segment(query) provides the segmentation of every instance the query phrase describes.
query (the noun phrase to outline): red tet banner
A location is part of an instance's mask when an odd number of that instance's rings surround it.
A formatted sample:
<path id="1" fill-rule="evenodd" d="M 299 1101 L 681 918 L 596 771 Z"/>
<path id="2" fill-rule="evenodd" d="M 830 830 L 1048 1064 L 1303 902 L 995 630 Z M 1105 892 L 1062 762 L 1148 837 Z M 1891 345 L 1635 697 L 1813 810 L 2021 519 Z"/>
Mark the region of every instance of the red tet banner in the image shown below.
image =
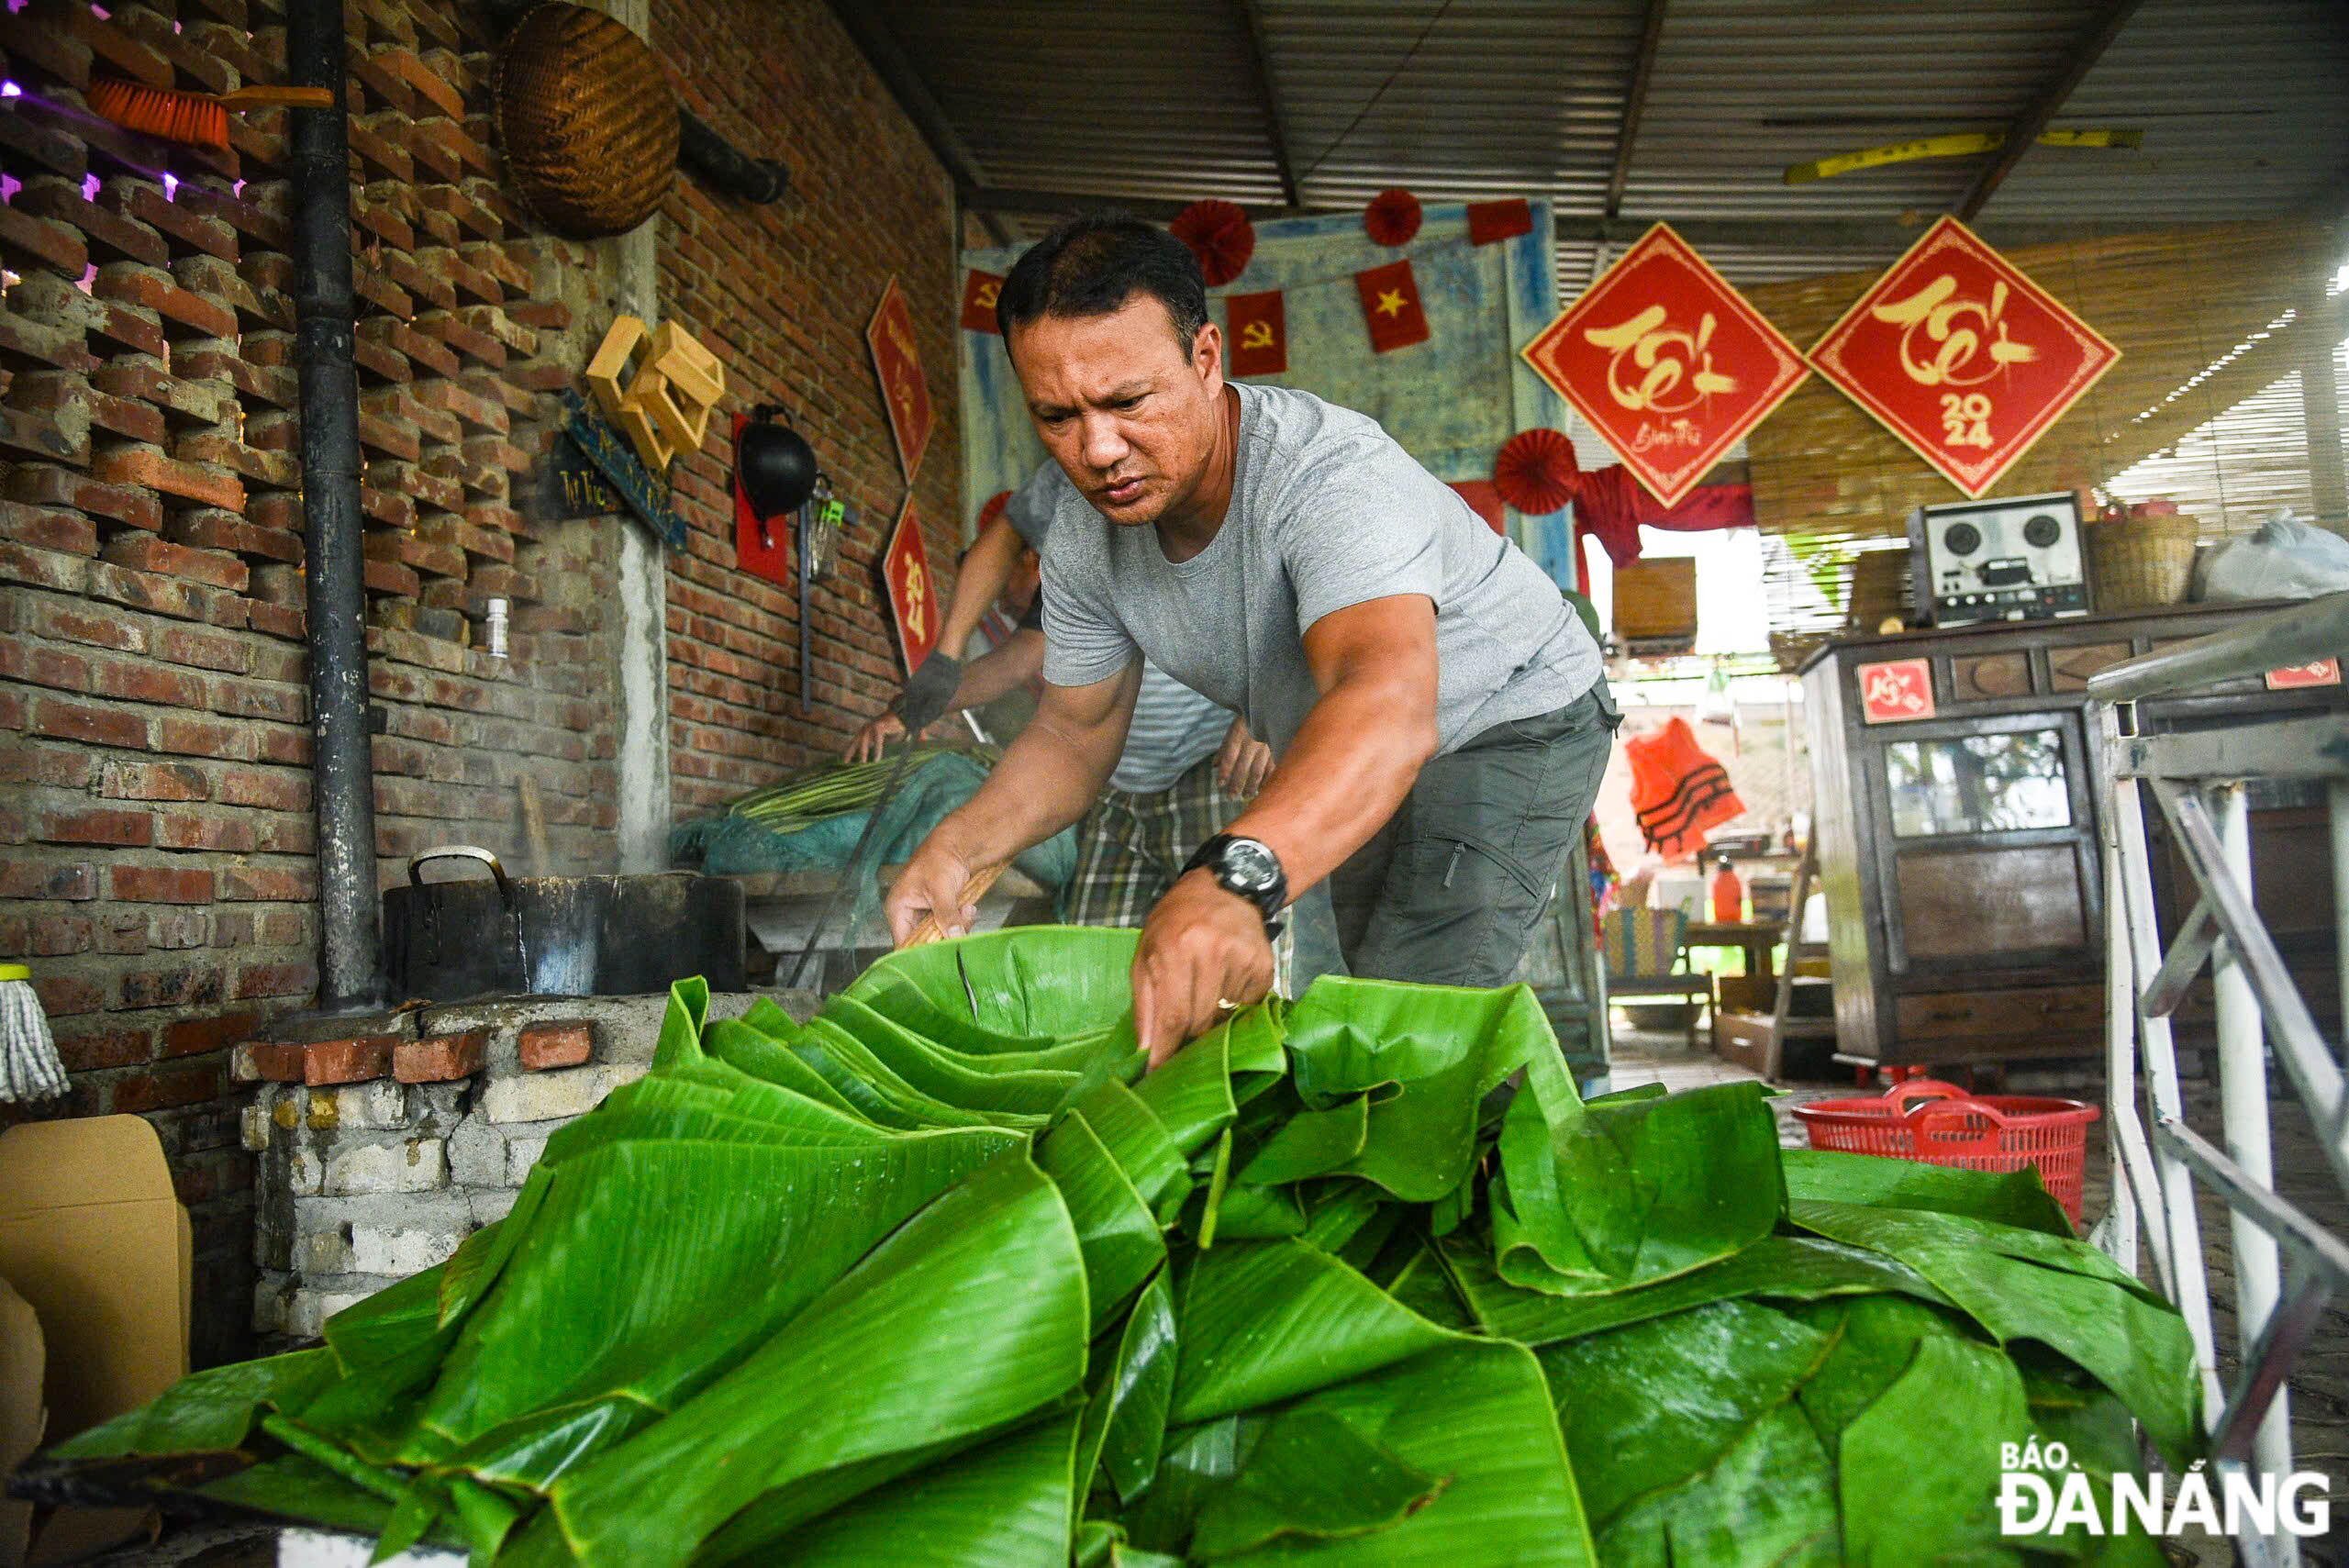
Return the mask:
<path id="1" fill-rule="evenodd" d="M 1666 225 L 1657 224 L 1522 351 L 1525 358 L 1599 433 L 1645 488 L 1667 507 L 1676 506 L 1722 456 L 1779 404 L 1807 374 L 1799 351 Z"/>
<path id="2" fill-rule="evenodd" d="M 1240 378 L 1284 373 L 1287 367 L 1284 295 L 1281 290 L 1227 296 L 1231 375 Z"/>
<path id="3" fill-rule="evenodd" d="M 1467 204 L 1466 212 L 1469 237 L 1473 244 L 1481 245 L 1531 233 L 1532 217 L 1530 203 L 1522 198 Z"/>
<path id="4" fill-rule="evenodd" d="M 1409 260 L 1402 260 L 1354 273 L 1355 280 L 1374 350 L 1381 353 L 1428 340 L 1431 334 Z"/>
<path id="5" fill-rule="evenodd" d="M 1814 369 L 1859 404 L 1970 497 L 1980 497 L 2121 357 L 2118 350 L 1954 219 L 1944 216 L 1822 337 L 1808 357 Z"/>
<path id="6" fill-rule="evenodd" d="M 2284 690 L 2341 685 L 2343 680 L 2338 658 L 2329 658 L 2308 663 L 2272 670 L 2266 673 L 2265 684 L 2267 690 Z"/>
<path id="7" fill-rule="evenodd" d="M 894 274 L 866 330 L 867 341 L 879 376 L 904 475 L 910 484 L 918 470 L 934 428 L 935 417 L 918 356 L 909 307 Z"/>
<path id="8" fill-rule="evenodd" d="M 939 639 L 944 610 L 927 563 L 925 546 L 915 506 L 908 497 L 882 557 L 882 568 L 901 655 L 908 675 L 920 665 Z"/>
<path id="9" fill-rule="evenodd" d="M 1002 276 L 976 269 L 969 269 L 959 318 L 962 328 L 1000 335 L 996 307 L 1000 288 L 1004 281 Z"/>
<path id="10" fill-rule="evenodd" d="M 1928 661 L 1923 658 L 1863 665 L 1857 669 L 1864 719 L 1868 724 L 1929 719 L 1936 714 Z"/>

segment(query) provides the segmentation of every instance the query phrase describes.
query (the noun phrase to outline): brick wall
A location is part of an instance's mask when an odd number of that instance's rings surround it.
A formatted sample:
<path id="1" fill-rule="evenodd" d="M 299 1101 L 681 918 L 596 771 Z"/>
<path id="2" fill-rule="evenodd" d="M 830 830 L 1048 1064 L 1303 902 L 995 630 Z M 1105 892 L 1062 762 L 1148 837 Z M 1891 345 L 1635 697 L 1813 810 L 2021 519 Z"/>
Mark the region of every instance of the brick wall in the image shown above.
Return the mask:
<path id="1" fill-rule="evenodd" d="M 72 1093 L 37 1115 L 146 1114 L 158 1126 L 197 1228 L 198 1359 L 208 1362 L 243 1346 L 250 1295 L 250 1158 L 239 1147 L 226 1053 L 264 1018 L 305 1005 L 315 991 L 313 853 L 282 114 L 235 116 L 227 153 L 163 148 L 95 121 L 81 106 L 92 73 L 191 88 L 283 79 L 284 31 L 277 0 L 136 0 L 98 16 L 71 0 L 0 12 L 0 69 L 22 95 L 0 100 L 0 958 L 28 958 L 72 1077 Z M 539 235 L 502 193 L 489 118 L 489 46 L 471 8 L 446 0 L 351 0 L 351 111 L 378 849 L 387 881 L 415 851 L 440 841 L 484 842 L 530 869 L 609 871 L 614 865 L 617 519 L 533 520 L 516 498 L 548 439 L 549 394 L 570 383 L 611 313 L 614 250 Z M 681 815 L 802 759 L 876 706 L 895 673 L 869 563 L 903 494 L 861 328 L 890 272 L 914 296 L 941 428 L 921 477 L 935 550 L 952 533 L 954 299 L 942 176 L 818 4 L 660 14 L 654 41 L 685 74 L 688 98 L 747 145 L 792 165 L 796 193 L 775 209 L 724 208 L 682 180 L 659 223 L 665 306 L 727 361 L 736 397 L 781 396 L 867 519 L 818 599 L 825 706 L 814 726 L 796 717 L 795 602 L 732 571 L 719 424 L 704 452 L 680 460 L 677 502 L 696 529 L 684 558 L 672 558 L 674 740 Z M 531 867 L 516 783 L 527 773 L 547 809 L 553 864 Z M 515 602 L 511 659 L 475 647 L 478 616 L 492 595 Z"/>
<path id="2" fill-rule="evenodd" d="M 790 164 L 791 194 L 763 209 L 730 205 L 682 180 L 662 210 L 661 263 L 662 309 L 707 342 L 729 366 L 728 412 L 767 401 L 784 403 L 861 523 L 843 539 L 840 568 L 812 590 L 815 712 L 801 717 L 796 595 L 735 571 L 728 456 L 718 419 L 707 449 L 677 463 L 677 504 L 693 534 L 686 558 L 673 557 L 668 600 L 673 793 L 678 816 L 691 816 L 844 741 L 903 680 L 874 564 L 907 495 L 863 331 L 893 272 L 908 294 L 938 426 L 913 488 L 931 562 L 948 583 L 961 531 L 954 334 L 959 298 L 950 182 L 821 0 L 652 0 L 652 43 L 681 74 L 684 101 L 741 148 Z"/>

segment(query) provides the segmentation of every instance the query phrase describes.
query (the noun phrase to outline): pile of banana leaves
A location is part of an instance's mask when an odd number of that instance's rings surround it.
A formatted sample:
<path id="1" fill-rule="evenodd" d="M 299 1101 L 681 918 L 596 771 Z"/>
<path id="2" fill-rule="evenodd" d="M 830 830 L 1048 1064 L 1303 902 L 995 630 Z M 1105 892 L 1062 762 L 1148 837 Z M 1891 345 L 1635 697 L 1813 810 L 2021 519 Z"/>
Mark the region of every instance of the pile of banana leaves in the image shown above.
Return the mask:
<path id="1" fill-rule="evenodd" d="M 468 1549 L 475 1564 L 1108 1565 L 1883 1564 L 2163 1562 L 2144 1537 L 2000 1538 L 1995 1507 L 2002 1443 L 2058 1441 L 2090 1473 L 2141 1470 L 2140 1434 L 2176 1469 L 2196 1456 L 2197 1385 L 2180 1318 L 2072 1230 L 2037 1181 L 1781 1149 L 1759 1084 L 1578 1098 L 1532 995 L 1325 979 L 1299 1001 L 1249 1008 L 1145 1076 L 1131 1032 L 1129 932 L 1028 929 L 893 954 L 803 1027 L 772 1006 L 711 1024 L 697 983 L 676 986 L 655 1070 L 553 1138 L 507 1219 L 476 1232 L 451 1260 L 333 1318 L 323 1348 L 208 1372 L 57 1451 L 50 1473 L 142 1463 L 211 1499 L 377 1535 L 385 1554 L 419 1541 Z"/>

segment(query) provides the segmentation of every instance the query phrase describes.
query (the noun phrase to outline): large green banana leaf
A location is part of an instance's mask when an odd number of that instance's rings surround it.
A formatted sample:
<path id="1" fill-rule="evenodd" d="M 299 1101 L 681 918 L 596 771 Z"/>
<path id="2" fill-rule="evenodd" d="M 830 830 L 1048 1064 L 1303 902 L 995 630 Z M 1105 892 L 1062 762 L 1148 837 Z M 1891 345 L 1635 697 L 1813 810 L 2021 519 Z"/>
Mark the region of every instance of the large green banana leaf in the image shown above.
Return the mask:
<path id="1" fill-rule="evenodd" d="M 1048 929 L 1000 933 L 891 954 L 803 1025 L 769 1002 L 714 1025 L 698 982 L 675 987 L 652 1072 L 555 1136 L 510 1213 L 440 1264 L 335 1317 L 322 1349 L 195 1374 L 150 1406 L 63 1444 L 44 1464 L 83 1475 L 230 1473 L 195 1485 L 215 1500 L 381 1537 L 462 1546 L 487 1564 L 890 1564 L 1026 1568 L 1307 1563 L 1374 1568 L 2006 1561 L 1983 1511 L 1999 1443 L 2032 1431 L 2069 1443 L 2099 1474 L 2135 1466 L 2132 1419 L 2179 1462 L 2199 1432 L 2192 1361 L 2179 1319 L 2148 1289 L 2076 1240 L 2036 1182 L 1777 1149 L 1769 1110 L 1751 1085 L 1580 1099 L 1532 995 L 1325 980 L 1300 1000 L 1243 1009 L 1146 1075 L 1130 1014 L 1133 933 Z M 2035 1541 L 2076 1560 L 2137 1564 L 2147 1541 Z"/>

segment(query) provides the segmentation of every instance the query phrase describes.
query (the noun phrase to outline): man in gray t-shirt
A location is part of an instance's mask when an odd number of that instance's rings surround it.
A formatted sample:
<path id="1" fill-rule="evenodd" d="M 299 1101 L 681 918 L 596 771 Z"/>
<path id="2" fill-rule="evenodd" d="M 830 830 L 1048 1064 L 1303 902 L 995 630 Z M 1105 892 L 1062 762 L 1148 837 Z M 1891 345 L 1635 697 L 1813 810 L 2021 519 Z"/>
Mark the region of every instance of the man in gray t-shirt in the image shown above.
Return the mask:
<path id="1" fill-rule="evenodd" d="M 1132 711 L 1141 657 L 1242 716 L 1275 748 L 1278 770 L 1252 805 L 1206 845 L 1146 921 L 1133 972 L 1138 1030 L 1154 1062 L 1271 984 L 1273 917 L 1297 894 L 1328 880 L 1345 961 L 1356 974 L 1460 984 L 1499 984 L 1514 971 L 1596 795 L 1618 717 L 1605 693 L 1597 647 L 1547 577 L 1367 418 L 1297 391 L 1227 385 L 1196 261 L 1166 232 L 1132 220 L 1089 219 L 1064 226 L 1021 257 L 999 292 L 998 319 L 1039 434 L 1064 476 L 1043 558 L 1047 684 L 1038 717 L 976 797 L 940 824 L 891 889 L 887 913 L 900 940 L 933 911 L 951 932 L 968 924 L 962 894 L 970 877 L 1076 818 L 1114 762 Z"/>

